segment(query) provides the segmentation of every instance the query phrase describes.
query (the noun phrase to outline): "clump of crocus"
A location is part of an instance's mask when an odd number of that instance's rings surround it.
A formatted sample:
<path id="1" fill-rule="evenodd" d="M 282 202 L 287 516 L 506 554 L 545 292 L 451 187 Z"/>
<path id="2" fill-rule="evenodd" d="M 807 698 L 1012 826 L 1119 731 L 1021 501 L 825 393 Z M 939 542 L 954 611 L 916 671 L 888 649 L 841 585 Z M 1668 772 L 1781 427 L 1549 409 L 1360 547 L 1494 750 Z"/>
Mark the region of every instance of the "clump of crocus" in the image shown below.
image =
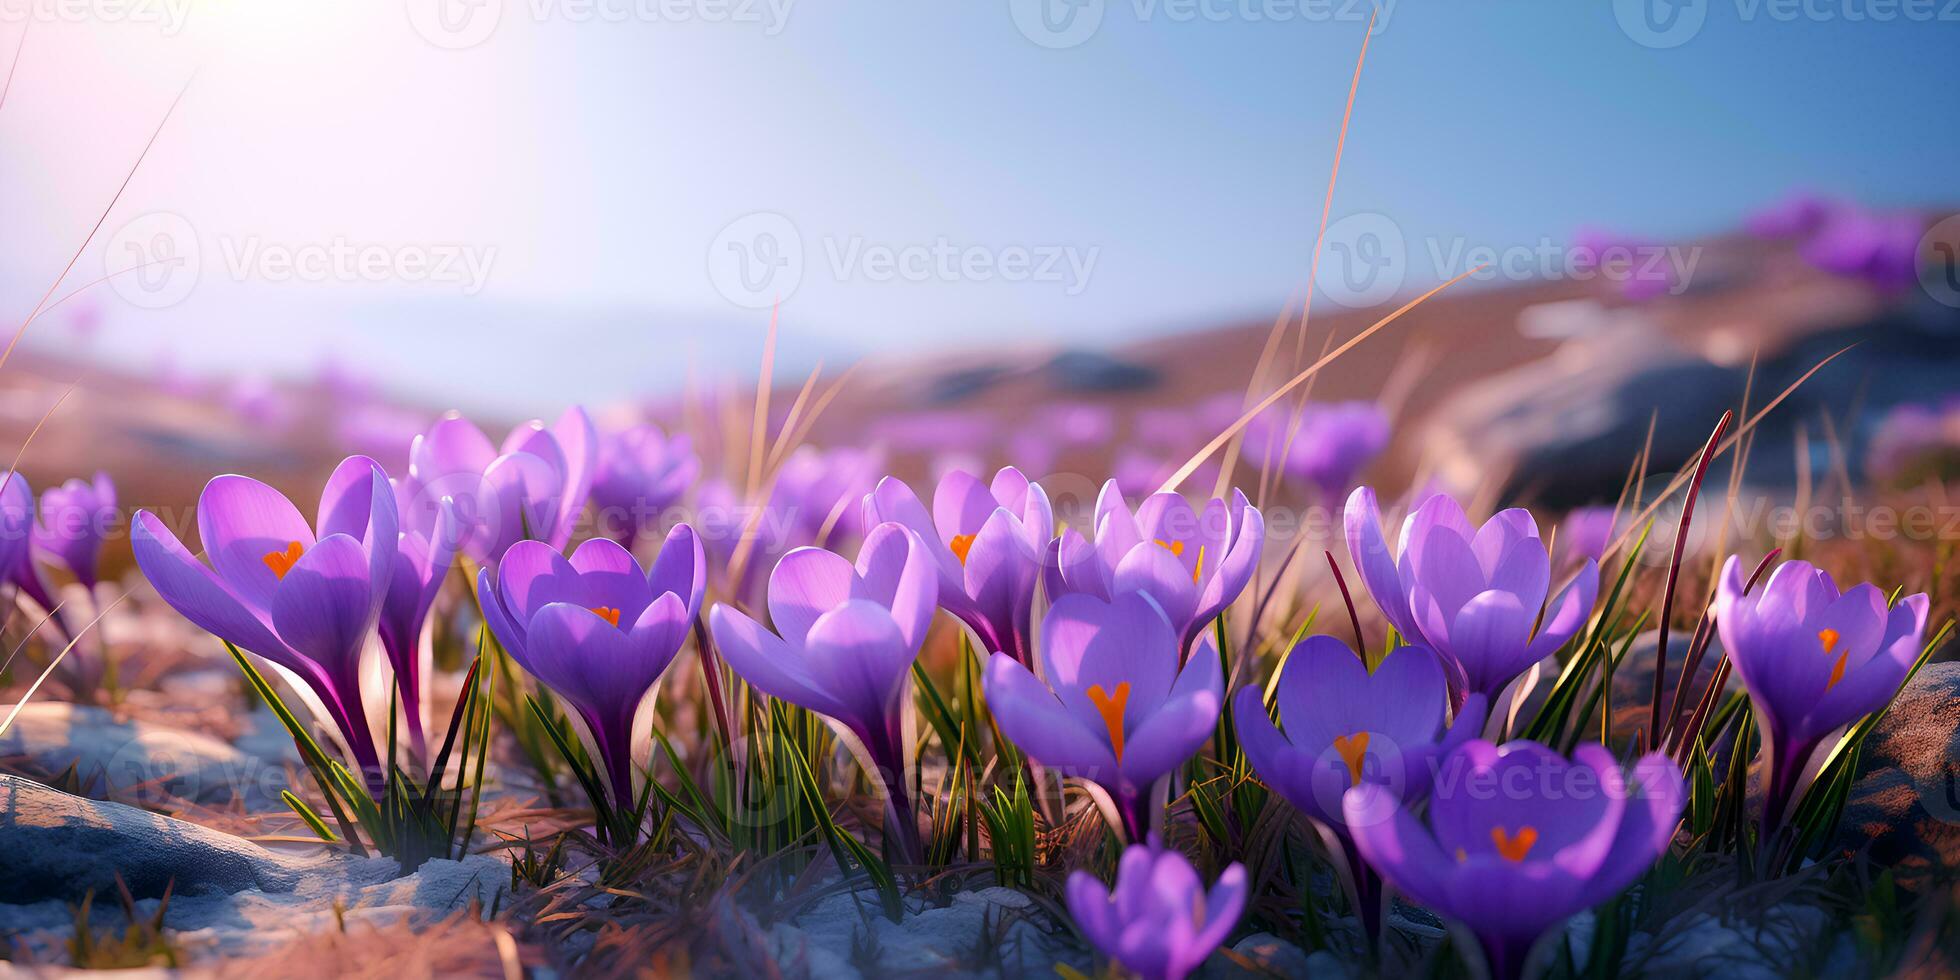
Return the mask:
<path id="1" fill-rule="evenodd" d="M 1762 822 L 1766 831 L 1781 827 L 1811 759 L 1832 733 L 1885 706 L 1901 687 L 1920 651 L 1929 604 L 1926 593 L 1907 596 L 1888 609 L 1885 594 L 1868 583 L 1841 592 L 1829 574 L 1799 559 L 1782 563 L 1765 583 L 1751 591 L 1740 559 L 1732 555 L 1724 566 L 1712 610 L 1723 646 L 1736 674 L 1748 691 L 1762 730 L 1770 769 Z"/>
<path id="2" fill-rule="evenodd" d="M 1610 752 L 1596 744 L 1578 747 L 1570 761 L 1534 741 L 1513 741 L 1501 747 L 1479 740 L 1467 742 L 1445 759 L 1435 778 L 1426 827 L 1409 808 L 1397 806 L 1384 786 L 1365 782 L 1345 793 L 1343 807 L 1358 853 L 1408 899 L 1465 925 L 1480 941 L 1493 980 L 1520 977 L 1536 940 L 1571 915 L 1606 901 L 1638 879 L 1668 848 L 1685 801 L 1685 783 L 1676 764 L 1658 752 L 1640 759 L 1630 781 Z"/>
<path id="3" fill-rule="evenodd" d="M 522 541 L 511 546 L 493 574 L 479 569 L 476 590 L 487 626 L 510 657 L 569 704 L 573 720 L 606 781 L 615 813 L 634 812 L 641 769 L 637 762 L 650 743 L 657 682 L 684 645 L 705 593 L 706 569 L 701 543 L 684 523 L 671 530 L 650 567 L 644 570 L 630 552 L 609 539 L 597 538 L 582 543 L 568 559 L 542 541 Z"/>
<path id="4" fill-rule="evenodd" d="M 32 532 L 33 550 L 59 564 L 92 594 L 97 582 L 97 564 L 102 543 L 115 519 L 117 502 L 115 486 L 107 474 L 98 472 L 90 482 L 72 479 L 45 491 L 41 496 L 38 520 Z"/>
<path id="5" fill-rule="evenodd" d="M 477 426 L 452 412 L 411 443 L 408 473 L 397 489 L 403 502 L 403 527 L 430 533 L 444 499 L 453 500 L 464 550 L 479 563 L 494 564 L 516 540 L 542 540 L 561 552 L 569 541 L 589 494 L 597 436 L 585 411 L 574 406 L 549 428 L 536 419 L 515 428 L 497 448 Z"/>
<path id="6" fill-rule="evenodd" d="M 1429 497 L 1404 523 L 1397 549 L 1388 549 L 1373 489 L 1361 486 L 1348 498 L 1344 519 L 1350 555 L 1366 587 L 1391 625 L 1404 637 L 1427 646 L 1449 659 L 1466 691 L 1484 694 L 1493 700 L 1524 670 L 1557 651 L 1581 629 L 1591 611 L 1598 587 L 1598 563 L 1586 559 L 1573 580 L 1546 604 L 1550 581 L 1550 559 L 1531 513 L 1522 509 L 1504 510 L 1474 529 L 1459 505 L 1444 493 Z"/>
<path id="7" fill-rule="evenodd" d="M 1125 593 L 1109 601 L 1082 593 L 1057 598 L 1041 622 L 1040 677 L 1002 650 L 992 654 L 982 678 L 987 702 L 1003 735 L 1042 766 L 1093 784 L 1105 798 L 1115 822 L 1133 843 L 1162 822 L 1169 776 L 1200 748 L 1218 719 L 1223 697 L 1220 659 L 1209 637 L 1202 637 L 1181 670 L 1179 635 L 1153 599 L 1142 593 Z"/>
<path id="8" fill-rule="evenodd" d="M 866 520 L 899 522 L 914 531 L 925 542 L 939 572 L 939 604 L 973 630 L 981 652 L 1001 651 L 1024 663 L 1029 662 L 1032 603 L 1041 562 L 1054 530 L 1053 512 L 1046 492 L 1012 466 L 998 471 L 989 485 L 963 470 L 950 472 L 937 485 L 930 514 L 908 485 L 890 476 L 882 480 L 864 501 Z"/>
<path id="9" fill-rule="evenodd" d="M 1124 594 L 1141 593 L 1151 597 L 1177 632 L 1184 650 L 1240 595 L 1256 570 L 1264 542 L 1264 522 L 1259 510 L 1235 489 L 1231 501 L 1213 497 L 1199 513 L 1177 492 L 1152 493 L 1132 514 L 1114 480 L 1105 483 L 1097 499 L 1093 541 L 1068 528 L 1049 545 L 1043 572 L 1050 597 L 1079 593 L 1107 600 Z"/>
<path id="10" fill-rule="evenodd" d="M 643 529 L 651 525 L 663 510 L 678 503 L 700 473 L 700 459 L 693 451 L 691 438 L 683 433 L 670 437 L 655 425 L 643 424 L 603 434 L 598 442 L 598 458 L 590 496 L 598 512 L 598 530 L 631 550 Z"/>
<path id="11" fill-rule="evenodd" d="M 382 610 L 398 552 L 396 500 L 381 467 L 359 455 L 342 461 L 326 483 L 312 528 L 288 499 L 262 482 L 234 474 L 213 478 L 201 493 L 197 510 L 198 531 L 209 565 L 199 561 L 155 514 L 139 510 L 132 525 L 132 547 L 137 564 L 165 601 L 197 626 L 275 665 L 312 706 L 333 722 L 351 760 L 366 774 L 371 790 L 380 784 L 379 758 L 363 697 L 387 694 L 361 689 L 362 656 Z"/>
<path id="12" fill-rule="evenodd" d="M 1389 653 L 1372 671 L 1343 641 L 1327 636 L 1311 636 L 1299 643 L 1285 660 L 1273 693 L 1285 734 L 1273 725 L 1257 686 L 1243 687 L 1236 696 L 1235 719 L 1245 756 L 1264 782 L 1311 819 L 1344 867 L 1342 871 L 1361 922 L 1370 937 L 1378 936 L 1383 908 L 1379 877 L 1356 857 L 1341 802 L 1346 790 L 1365 781 L 1387 791 L 1374 799 L 1387 807 L 1417 801 L 1428 793 L 1436 761 L 1477 733 L 1484 722 L 1485 700 L 1472 694 L 1447 730 L 1448 690 L 1444 669 L 1434 653 L 1422 647 L 1401 647 Z M 1386 819 L 1387 811 L 1371 813 L 1371 819 Z"/>
<path id="13" fill-rule="evenodd" d="M 856 564 L 821 548 L 798 548 L 783 557 L 770 576 L 767 600 L 774 633 L 733 607 L 717 604 L 710 612 L 710 627 L 718 650 L 732 669 L 757 690 L 825 717 L 866 772 L 880 780 L 886 795 L 888 836 L 902 860 L 915 861 L 922 855 L 905 777 L 912 666 L 937 608 L 938 578 L 927 544 L 903 525 L 884 522 L 867 534 Z"/>
<path id="14" fill-rule="evenodd" d="M 1177 851 L 1166 849 L 1153 833 L 1148 842 L 1128 846 L 1120 860 L 1114 889 L 1106 887 L 1092 874 L 1078 869 L 1068 877 L 1066 898 L 1069 912 L 1092 945 L 1145 980 L 1180 980 L 1198 968 L 1233 930 L 1244 910 L 1249 892 L 1247 873 L 1240 863 L 1229 864 L 1209 892 L 1188 859 Z"/>
<path id="15" fill-rule="evenodd" d="M 428 615 L 456 560 L 461 534 L 453 500 L 441 500 L 434 524 L 425 530 L 401 530 L 393 566 L 378 626 L 381 644 L 393 668 L 411 745 L 416 755 L 427 759 L 422 678 L 429 671 L 421 641 Z"/>

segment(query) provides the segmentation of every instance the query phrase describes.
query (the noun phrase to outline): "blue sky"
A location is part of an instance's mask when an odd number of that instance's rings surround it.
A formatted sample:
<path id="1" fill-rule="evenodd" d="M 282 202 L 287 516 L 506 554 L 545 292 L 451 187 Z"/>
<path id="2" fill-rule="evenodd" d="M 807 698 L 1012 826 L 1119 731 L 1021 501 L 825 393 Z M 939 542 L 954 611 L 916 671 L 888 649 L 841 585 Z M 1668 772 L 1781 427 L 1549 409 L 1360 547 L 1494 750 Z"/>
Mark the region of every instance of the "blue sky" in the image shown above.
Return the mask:
<path id="1" fill-rule="evenodd" d="M 13 88 L 0 120 L 0 300 L 24 314 L 64 262 L 179 87 L 197 74 L 182 106 L 71 282 L 114 272 L 163 233 L 196 251 L 199 270 L 182 297 L 96 287 L 96 355 L 139 367 L 167 357 L 186 370 L 304 375 L 328 352 L 400 390 L 467 407 L 531 410 L 671 388 L 692 363 L 705 374 L 739 371 L 754 361 L 772 298 L 780 298 L 788 364 L 1022 344 L 1095 344 L 1270 315 L 1302 286 L 1365 9 L 1342 0 L 1081 0 L 1098 26 L 1072 47 L 1018 28 L 1014 1 L 652 0 L 435 0 L 323 6 L 288 0 L 149 0 L 149 18 L 101 0 L 93 17 L 57 16 L 40 0 Z M 1640 2 L 1400 2 L 1384 8 L 1362 82 L 1333 215 L 1380 214 L 1406 242 L 1405 293 L 1450 272 L 1433 260 L 1460 247 L 1561 243 L 1581 224 L 1663 240 L 1728 228 L 1746 211 L 1798 186 L 1894 207 L 1960 202 L 1954 61 L 1960 29 L 1942 0 L 1706 0 L 1679 8 L 1690 35 L 1643 35 Z M 23 23 L 0 18 L 0 52 L 10 52 Z M 37 343 L 78 343 L 54 322 Z"/>

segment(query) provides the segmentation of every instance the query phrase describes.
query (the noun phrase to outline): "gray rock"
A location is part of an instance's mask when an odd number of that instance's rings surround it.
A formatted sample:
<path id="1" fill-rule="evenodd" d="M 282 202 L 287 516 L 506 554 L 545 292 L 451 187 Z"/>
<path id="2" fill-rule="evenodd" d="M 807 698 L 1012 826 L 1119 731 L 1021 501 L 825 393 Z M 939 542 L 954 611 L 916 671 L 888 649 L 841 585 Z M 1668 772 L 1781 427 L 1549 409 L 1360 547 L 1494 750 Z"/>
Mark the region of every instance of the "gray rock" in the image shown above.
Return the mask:
<path id="1" fill-rule="evenodd" d="M 89 891 L 112 896 L 118 873 L 130 888 L 138 916 L 154 916 L 165 887 L 175 884 L 163 924 L 179 945 L 200 957 L 262 954 L 309 933 L 341 928 L 343 922 L 383 923 L 448 917 L 477 904 L 487 912 L 506 903 L 510 867 L 494 857 L 475 854 L 462 861 L 430 860 L 412 875 L 399 876 L 399 864 L 387 858 L 354 858 L 312 845 L 301 852 L 274 851 L 233 836 L 119 804 L 84 800 L 20 778 L 0 776 L 0 855 L 6 855 L 6 875 L 0 878 L 0 935 L 34 937 L 26 945 L 43 957 L 55 955 L 74 925 L 74 907 Z M 97 899 L 91 919 L 105 930 L 126 925 L 119 903 Z"/>
<path id="2" fill-rule="evenodd" d="M 1650 418 L 1658 413 L 1653 450 L 1656 473 L 1696 454 L 1715 420 L 1741 398 L 1744 374 L 1678 349 L 1652 328 L 1629 323 L 1609 332 L 1567 342 L 1552 356 L 1462 387 L 1428 415 L 1423 442 L 1438 465 L 1438 475 L 1452 488 L 1467 491 L 1494 480 L 1502 480 L 1505 500 L 1527 493 L 1553 507 L 1615 499 L 1646 440 Z"/>
<path id="3" fill-rule="evenodd" d="M 162 803 L 172 798 L 203 803 L 223 803 L 238 799 L 251 808 L 279 806 L 279 792 L 287 787 L 285 769 L 210 736 L 141 721 L 118 721 L 109 711 L 95 706 L 40 702 L 28 704 L 0 740 L 0 759 L 23 759 L 51 776 L 73 765 L 83 785 L 101 793 L 145 804 Z"/>
<path id="4" fill-rule="evenodd" d="M 1052 358 L 1042 369 L 1050 384 L 1059 390 L 1101 392 L 1139 390 L 1155 386 L 1160 380 L 1159 373 L 1152 368 L 1120 359 L 1110 354 L 1092 351 L 1076 350 L 1061 353 Z"/>
<path id="5" fill-rule="evenodd" d="M 197 895 L 253 889 L 270 892 L 291 892 L 303 877 L 332 868 L 336 860 L 320 852 L 309 855 L 277 853 L 228 834 L 116 803 L 88 801 L 25 779 L 0 774 L 0 854 L 6 855 L 7 874 L 0 878 L 0 903 L 21 905 L 54 900 L 79 902 L 88 891 L 112 892 L 118 874 L 136 897 L 158 897 L 173 881 L 178 894 Z"/>
<path id="6" fill-rule="evenodd" d="M 1847 850 L 1868 848 L 1875 861 L 1892 866 L 1902 882 L 1949 881 L 1960 875 L 1960 662 L 1927 664 L 1901 694 L 1865 744 L 1857 782 L 1853 783 L 1838 830 L 1837 844 Z"/>

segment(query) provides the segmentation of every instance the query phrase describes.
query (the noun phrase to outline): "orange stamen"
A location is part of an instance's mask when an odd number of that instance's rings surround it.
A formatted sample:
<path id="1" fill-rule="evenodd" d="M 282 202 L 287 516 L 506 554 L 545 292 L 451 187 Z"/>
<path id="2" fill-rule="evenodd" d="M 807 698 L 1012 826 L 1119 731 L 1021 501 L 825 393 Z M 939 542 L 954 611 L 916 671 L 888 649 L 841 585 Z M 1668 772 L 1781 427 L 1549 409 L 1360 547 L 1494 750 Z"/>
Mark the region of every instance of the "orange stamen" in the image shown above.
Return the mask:
<path id="1" fill-rule="evenodd" d="M 1171 552 L 1174 556 L 1181 557 L 1184 549 L 1184 543 L 1181 541 L 1167 541 L 1160 539 L 1155 539 L 1155 543 Z"/>
<path id="2" fill-rule="evenodd" d="M 1192 573 L 1192 580 L 1194 584 L 1198 583 L 1201 577 L 1205 558 L 1204 546 L 1200 545 L 1196 555 L 1195 561 Z"/>
<path id="3" fill-rule="evenodd" d="M 1347 766 L 1351 779 L 1351 783 L 1358 784 L 1361 778 L 1366 751 L 1371 735 L 1364 731 L 1345 736 L 1336 737 L 1332 743 Z"/>
<path id="4" fill-rule="evenodd" d="M 1127 702 L 1131 689 L 1130 682 L 1118 682 L 1113 697 L 1099 684 L 1090 686 L 1085 692 L 1100 714 L 1108 732 L 1115 757 L 1120 764 L 1124 747 L 1123 719 Z"/>
<path id="5" fill-rule="evenodd" d="M 1826 686 L 1827 692 L 1842 679 L 1847 666 L 1849 650 L 1847 650 L 1837 656 Z M 1840 641 L 1842 635 L 1834 629 L 1825 628 L 1818 635 L 1825 655 L 1833 654 Z"/>
<path id="6" fill-rule="evenodd" d="M 963 566 L 966 561 L 970 550 L 977 535 L 969 534 L 954 535 L 950 543 L 950 548 Z"/>
<path id="7" fill-rule="evenodd" d="M 284 550 L 267 552 L 261 560 L 270 568 L 277 578 L 281 580 L 302 557 L 304 550 L 303 545 L 297 541 L 291 541 Z"/>
<path id="8" fill-rule="evenodd" d="M 613 626 L 618 627 L 621 616 L 621 609 L 614 607 L 591 607 L 591 611 Z"/>
<path id="9" fill-rule="evenodd" d="M 1520 827 L 1514 835 L 1506 833 L 1503 827 L 1493 827 L 1490 832 L 1493 843 L 1501 857 L 1513 863 L 1522 862 L 1534 846 L 1539 835 L 1535 827 L 1527 825 Z"/>

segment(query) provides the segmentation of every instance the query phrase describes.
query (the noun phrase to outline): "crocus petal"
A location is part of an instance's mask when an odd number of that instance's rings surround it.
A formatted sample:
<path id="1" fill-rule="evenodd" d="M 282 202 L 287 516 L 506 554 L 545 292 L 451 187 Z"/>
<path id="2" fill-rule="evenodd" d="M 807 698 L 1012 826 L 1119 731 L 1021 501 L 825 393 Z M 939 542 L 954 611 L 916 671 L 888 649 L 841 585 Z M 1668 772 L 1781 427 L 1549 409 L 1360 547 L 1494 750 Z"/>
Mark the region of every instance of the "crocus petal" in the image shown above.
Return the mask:
<path id="1" fill-rule="evenodd" d="M 851 598 L 856 573 L 850 562 L 837 554 L 816 547 L 803 547 L 791 551 L 780 559 L 770 577 L 767 600 L 771 621 L 776 631 L 791 642 L 801 644 L 817 620 L 825 613 Z"/>
<path id="2" fill-rule="evenodd" d="M 1677 767 L 1663 755 L 1656 753 L 1644 757 L 1635 764 L 1633 782 L 1639 793 L 1627 800 L 1612 848 L 1599 862 L 1595 871 L 1584 879 L 1579 903 L 1584 907 L 1600 904 L 1628 886 L 1649 868 L 1670 845 L 1686 802 L 1685 780 Z"/>
<path id="3" fill-rule="evenodd" d="M 1148 711 L 1167 697 L 1177 672 L 1175 634 L 1152 599 L 1132 592 L 1107 603 L 1083 594 L 1065 596 L 1052 604 L 1042 623 L 1042 653 L 1046 678 L 1072 712 L 1088 718 L 1099 717 L 1085 692 L 1097 684 L 1112 692 L 1121 684 L 1131 685 L 1125 715 L 1128 725 L 1139 724 Z"/>
<path id="4" fill-rule="evenodd" d="M 894 477 L 887 476 L 880 481 L 866 500 L 867 520 L 876 522 L 893 521 L 903 524 L 921 536 L 927 543 L 941 574 L 941 603 L 951 611 L 955 611 L 965 598 L 963 565 L 949 547 L 950 535 L 942 537 L 931 514 L 908 485 Z"/>
<path id="5" fill-rule="evenodd" d="M 268 554 L 285 553 L 295 541 L 304 549 L 312 547 L 316 536 L 296 508 L 282 495 L 264 483 L 243 476 L 225 475 L 212 479 L 201 494 L 197 514 L 200 536 L 214 570 L 244 602 L 257 609 L 267 609 L 281 577 L 266 561 Z"/>
<path id="6" fill-rule="evenodd" d="M 629 634 L 632 650 L 632 661 L 639 673 L 636 677 L 637 686 L 643 691 L 666 670 L 685 643 L 692 623 L 692 617 L 680 597 L 670 593 L 664 593 L 645 608 L 632 625 Z"/>
<path id="7" fill-rule="evenodd" d="M 982 679 L 987 703 L 1003 733 L 1016 746 L 1043 765 L 1069 775 L 1098 780 L 1114 778 L 1118 768 L 1105 734 L 1088 728 L 1055 697 L 1027 668 L 1006 654 L 997 652 L 989 657 Z"/>
<path id="8" fill-rule="evenodd" d="M 1167 549 L 1151 541 L 1135 546 L 1116 566 L 1113 580 L 1115 593 L 1143 593 L 1155 600 L 1173 627 L 1181 633 L 1192 623 L 1197 606 L 1197 588 L 1191 579 L 1191 572 Z"/>
<path id="9" fill-rule="evenodd" d="M 1201 691 L 1173 697 L 1161 704 L 1137 727 L 1129 733 L 1120 763 L 1120 770 L 1125 780 L 1140 791 L 1180 766 L 1198 750 L 1215 729 L 1222 704 L 1221 696 L 1214 690 Z M 1194 654 L 1194 660 L 1209 659 L 1200 654 Z"/>
<path id="10" fill-rule="evenodd" d="M 682 597 L 691 616 L 701 609 L 705 594 L 707 571 L 705 552 L 701 538 L 690 525 L 683 523 L 674 526 L 667 534 L 649 570 L 648 581 L 654 595 L 670 592 Z"/>
<path id="11" fill-rule="evenodd" d="M 477 600 L 487 626 L 500 646 L 529 671 L 529 662 L 525 639 L 524 625 L 528 623 L 528 617 L 517 617 L 506 605 L 507 600 L 499 590 L 493 587 L 491 571 L 479 568 L 476 586 Z"/>
<path id="12" fill-rule="evenodd" d="M 132 525 L 132 549 L 136 563 L 161 597 L 173 608 L 197 626 L 248 651 L 276 660 L 294 657 L 261 618 L 227 584 L 191 554 L 162 521 L 149 511 L 139 511 Z"/>
<path id="13" fill-rule="evenodd" d="M 1390 624 L 1406 636 L 1419 641 L 1424 635 L 1415 627 L 1396 562 L 1396 553 L 1390 551 L 1381 529 L 1381 517 L 1373 488 L 1357 487 L 1350 495 L 1345 506 L 1343 521 L 1350 557 L 1362 581 Z"/>
<path id="14" fill-rule="evenodd" d="M 600 537 L 586 540 L 573 552 L 567 564 L 576 575 L 580 586 L 579 601 L 590 601 L 589 607 L 616 610 L 620 626 L 634 622 L 655 598 L 647 577 L 629 551 L 612 539 Z"/>
<path id="15" fill-rule="evenodd" d="M 1182 964 L 1194 970 L 1223 942 L 1236 927 L 1245 907 L 1249 894 L 1249 883 L 1246 869 L 1242 864 L 1235 862 L 1225 868 L 1206 897 L 1203 924 L 1187 947 L 1193 955 Z"/>
<path id="16" fill-rule="evenodd" d="M 1529 662 L 1537 662 L 1557 652 L 1583 627 L 1593 608 L 1599 582 L 1598 564 L 1590 558 L 1584 562 L 1575 578 L 1553 599 L 1543 615 L 1539 631 L 1530 643 Z"/>
<path id="17" fill-rule="evenodd" d="M 823 614 L 810 629 L 805 648 L 806 664 L 814 683 L 834 696 L 840 709 L 839 720 L 862 730 L 875 731 L 899 710 L 898 696 L 904 689 L 917 649 L 906 644 L 904 636 L 888 610 L 869 600 L 848 600 Z"/>
<path id="18" fill-rule="evenodd" d="M 582 407 L 574 406 L 565 411 L 552 427 L 551 434 L 563 454 L 565 479 L 561 494 L 553 544 L 562 549 L 567 542 L 588 498 L 597 458 L 597 433 L 591 420 Z"/>
<path id="19" fill-rule="evenodd" d="M 1471 690 L 1493 696 L 1533 662 L 1529 644 L 1529 633 L 1536 610 L 1524 608 L 1515 594 L 1494 590 L 1479 593 L 1467 602 L 1457 614 L 1448 634 L 1449 649 L 1466 671 Z"/>
<path id="20" fill-rule="evenodd" d="M 505 553 L 497 567 L 499 591 L 516 621 L 527 623 L 545 605 L 551 602 L 567 602 L 589 608 L 603 604 L 597 601 L 584 601 L 590 598 L 568 560 L 543 541 L 518 541 Z"/>
<path id="21" fill-rule="evenodd" d="M 1235 519 L 1234 534 L 1213 575 L 1206 580 L 1193 624 L 1194 628 L 1201 629 L 1236 600 L 1250 582 L 1257 569 L 1263 551 L 1265 528 L 1262 514 L 1257 508 L 1246 506 Z"/>
<path id="22" fill-rule="evenodd" d="M 963 572 L 963 591 L 972 603 L 965 612 L 948 607 L 970 624 L 991 649 L 1022 655 L 1019 639 L 1027 634 L 1039 559 L 1024 539 L 1014 518 L 1004 510 L 996 510 L 980 529 L 968 551 Z"/>
<path id="23" fill-rule="evenodd" d="M 861 547 L 852 582 L 851 597 L 872 600 L 890 611 L 909 647 L 916 649 L 923 644 L 933 616 L 938 607 L 938 580 L 927 546 L 914 532 L 895 522 L 885 522 L 873 528 Z"/>
<path id="24" fill-rule="evenodd" d="M 1343 816 L 1356 848 L 1368 865 L 1394 884 L 1406 896 L 1419 904 L 1440 907 L 1448 896 L 1447 881 L 1451 863 L 1428 830 L 1385 787 L 1365 783 L 1349 789 L 1342 799 Z"/>
<path id="25" fill-rule="evenodd" d="M 942 477 L 934 493 L 932 513 L 934 523 L 944 541 L 950 543 L 954 536 L 976 534 L 1001 507 L 1000 503 L 977 477 L 962 470 L 953 470 Z"/>
<path id="26" fill-rule="evenodd" d="M 718 603 L 710 610 L 709 625 L 717 650 L 733 671 L 751 686 L 772 697 L 795 704 L 820 714 L 836 717 L 843 711 L 838 700 L 819 688 L 805 662 L 803 654 L 738 610 Z"/>
<path id="27" fill-rule="evenodd" d="M 498 454 L 487 436 L 474 424 L 453 412 L 441 418 L 427 433 L 415 437 L 411 444 L 409 475 L 417 481 L 426 485 L 452 473 L 480 474 Z"/>
<path id="28" fill-rule="evenodd" d="M 1257 687 L 1249 685 L 1240 689 L 1234 697 L 1234 717 L 1240 744 L 1249 763 L 1267 785 L 1297 808 L 1311 816 L 1325 820 L 1331 815 L 1339 823 L 1338 798 L 1331 811 L 1320 803 L 1312 789 L 1311 772 L 1315 759 L 1298 749 L 1276 727 L 1266 712 Z"/>
<path id="29" fill-rule="evenodd" d="M 355 539 L 344 534 L 333 534 L 309 548 L 280 581 L 271 599 L 270 613 L 279 637 L 294 650 L 327 668 L 331 675 L 343 680 L 351 677 L 373 623 L 367 616 L 373 596 L 367 553 Z"/>

